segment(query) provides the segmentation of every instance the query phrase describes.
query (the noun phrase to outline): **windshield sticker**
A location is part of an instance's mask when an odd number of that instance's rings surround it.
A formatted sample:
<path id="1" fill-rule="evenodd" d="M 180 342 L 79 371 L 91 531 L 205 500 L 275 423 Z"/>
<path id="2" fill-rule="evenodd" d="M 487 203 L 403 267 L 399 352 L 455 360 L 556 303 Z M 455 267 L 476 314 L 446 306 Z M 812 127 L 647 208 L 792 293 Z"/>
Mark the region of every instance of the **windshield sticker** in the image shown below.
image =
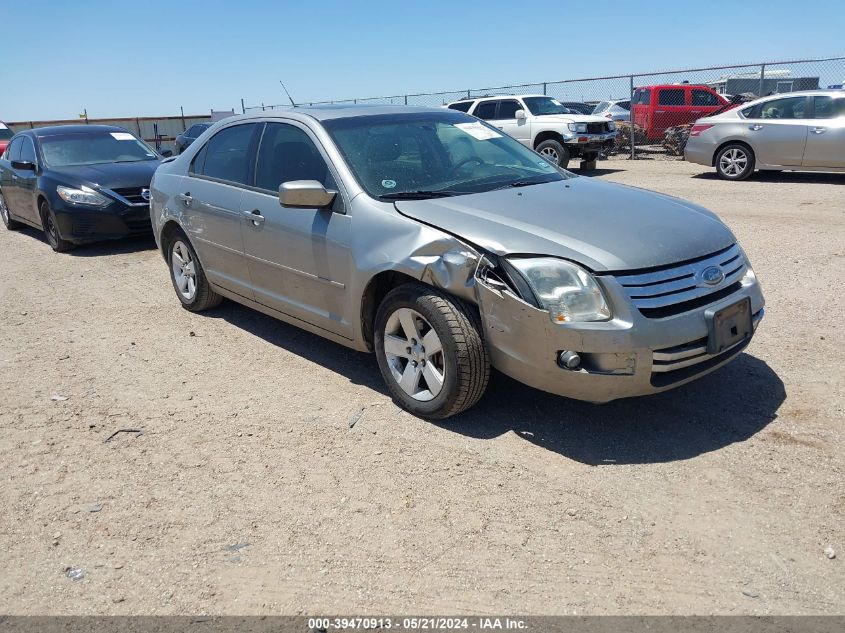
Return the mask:
<path id="1" fill-rule="evenodd" d="M 503 135 L 487 127 L 479 122 L 472 122 L 470 123 L 460 123 L 454 124 L 457 128 L 479 140 L 488 140 L 494 138 L 498 138 Z"/>
<path id="2" fill-rule="evenodd" d="M 397 184 L 396 181 L 390 179 L 386 179 L 381 181 L 381 183 L 384 188 L 390 189 L 395 188 Z"/>
<path id="3" fill-rule="evenodd" d="M 135 137 L 131 133 L 121 132 L 114 132 L 109 134 L 117 140 L 135 140 Z"/>
<path id="4" fill-rule="evenodd" d="M 557 106 L 561 106 L 562 104 L 562 103 L 555 99 L 551 99 L 552 103 Z"/>
<path id="5" fill-rule="evenodd" d="M 540 161 L 537 163 L 540 167 L 544 168 L 548 168 L 549 166 L 550 165 L 546 162 L 544 161 Z"/>

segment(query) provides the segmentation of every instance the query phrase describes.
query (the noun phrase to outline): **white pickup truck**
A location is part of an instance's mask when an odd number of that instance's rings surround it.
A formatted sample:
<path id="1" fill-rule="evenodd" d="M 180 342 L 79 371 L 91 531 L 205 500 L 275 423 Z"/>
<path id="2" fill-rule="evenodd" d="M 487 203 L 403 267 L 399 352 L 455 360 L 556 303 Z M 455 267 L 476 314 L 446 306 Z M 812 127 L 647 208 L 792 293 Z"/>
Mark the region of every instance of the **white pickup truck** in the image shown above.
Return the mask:
<path id="1" fill-rule="evenodd" d="M 486 121 L 565 169 L 572 158 L 581 158 L 580 168 L 584 170 L 595 169 L 597 158 L 602 149 L 613 147 L 617 133 L 615 123 L 604 117 L 580 114 L 568 109 L 552 97 L 541 95 L 505 95 L 479 98 L 472 98 L 449 103 L 448 108 L 465 112 Z"/>

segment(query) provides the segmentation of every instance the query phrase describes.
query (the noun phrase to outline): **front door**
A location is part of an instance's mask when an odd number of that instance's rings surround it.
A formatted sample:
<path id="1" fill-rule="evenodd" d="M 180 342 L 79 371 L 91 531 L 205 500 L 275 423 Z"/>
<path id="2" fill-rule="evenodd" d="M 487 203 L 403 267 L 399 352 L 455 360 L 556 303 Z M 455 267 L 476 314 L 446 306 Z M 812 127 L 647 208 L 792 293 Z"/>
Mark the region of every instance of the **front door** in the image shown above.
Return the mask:
<path id="1" fill-rule="evenodd" d="M 240 206 L 246 255 L 256 301 L 283 313 L 347 338 L 353 338 L 352 323 L 358 312 L 351 304 L 348 290 L 352 267 L 350 248 L 351 219 L 344 211 L 344 201 L 339 193 L 332 208 L 326 209 L 285 208 L 279 204 L 278 189 L 282 182 L 301 180 L 317 180 L 328 189 L 338 190 L 336 181 L 316 143 L 306 129 L 295 123 L 268 122 L 260 142 L 255 170 L 254 190 L 245 191 Z"/>
<path id="2" fill-rule="evenodd" d="M 24 135 L 19 160 L 31 163 L 36 167 L 32 170 L 13 170 L 16 177 L 15 208 L 15 214 L 30 222 L 40 224 L 40 220 L 36 198 L 38 160 L 32 139 Z"/>
<path id="3" fill-rule="evenodd" d="M 821 95 L 813 97 L 813 118 L 809 126 L 803 161 L 803 166 L 808 167 L 831 168 L 845 168 L 845 97 L 835 97 Z"/>
<path id="4" fill-rule="evenodd" d="M 213 283 L 252 300 L 249 271 L 244 254 L 240 205 L 245 188 L 252 178 L 252 158 L 263 124 L 249 123 L 225 127 L 212 136 L 193 159 L 188 175 L 183 178 L 177 198 L 185 228 L 209 279 Z"/>
<path id="5" fill-rule="evenodd" d="M 758 163 L 766 165 L 787 166 L 801 166 L 807 138 L 807 130 L 812 121 L 808 119 L 806 97 L 787 97 L 768 101 L 756 106 L 750 117 L 743 123 L 747 128 L 745 135 L 754 151 Z"/>
<path id="6" fill-rule="evenodd" d="M 511 99 L 506 99 L 499 102 L 496 119 L 491 121 L 492 124 L 498 127 L 505 133 L 519 141 L 524 145 L 531 146 L 531 141 L 530 126 L 526 117 L 518 119 L 515 116 L 516 111 L 522 109 L 527 115 L 529 112 L 519 101 Z"/>

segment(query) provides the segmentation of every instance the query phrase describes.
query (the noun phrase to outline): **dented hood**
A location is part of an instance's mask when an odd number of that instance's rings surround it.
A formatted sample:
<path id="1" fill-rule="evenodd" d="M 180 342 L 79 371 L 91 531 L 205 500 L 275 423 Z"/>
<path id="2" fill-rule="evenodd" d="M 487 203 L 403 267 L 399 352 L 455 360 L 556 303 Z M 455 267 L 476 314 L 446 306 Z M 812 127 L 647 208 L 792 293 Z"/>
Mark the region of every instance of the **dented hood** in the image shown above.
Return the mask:
<path id="1" fill-rule="evenodd" d="M 575 177 L 558 182 L 429 200 L 396 201 L 396 208 L 404 215 L 443 230 L 498 255 L 525 254 L 557 256 L 578 262 L 594 271 L 618 271 L 660 266 L 703 256 L 732 245 L 736 240 L 731 232 L 712 212 L 691 203 L 669 196 L 631 187 L 607 183 L 584 177 Z"/>

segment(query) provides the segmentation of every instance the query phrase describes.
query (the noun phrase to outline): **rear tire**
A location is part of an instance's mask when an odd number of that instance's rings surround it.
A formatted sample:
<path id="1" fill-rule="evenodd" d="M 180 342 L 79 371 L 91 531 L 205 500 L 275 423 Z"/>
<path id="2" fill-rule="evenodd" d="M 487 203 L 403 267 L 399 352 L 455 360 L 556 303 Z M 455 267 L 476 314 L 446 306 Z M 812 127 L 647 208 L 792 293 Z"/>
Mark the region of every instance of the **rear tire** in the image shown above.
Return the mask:
<path id="1" fill-rule="evenodd" d="M 536 147 L 536 151 L 550 161 L 564 169 L 567 168 L 570 158 L 570 152 L 563 144 L 555 140 L 551 139 L 542 142 Z"/>
<path id="2" fill-rule="evenodd" d="M 7 230 L 14 231 L 21 228 L 22 224 L 12 218 L 4 197 L 2 191 L 0 191 L 0 216 Z"/>
<path id="3" fill-rule="evenodd" d="M 375 322 L 375 350 L 380 370 L 394 400 L 399 406 L 420 417 L 431 419 L 444 419 L 462 412 L 476 404 L 486 390 L 490 369 L 488 353 L 481 332 L 480 320 L 474 309 L 458 299 L 418 283 L 408 283 L 392 290 L 379 305 Z"/>
<path id="4" fill-rule="evenodd" d="M 42 227 L 49 245 L 56 252 L 67 252 L 75 248 L 75 243 L 62 239 L 59 233 L 55 215 L 46 200 L 42 200 L 39 206 L 39 212 L 42 223 Z"/>
<path id="5" fill-rule="evenodd" d="M 166 249 L 172 283 L 178 299 L 184 308 L 193 312 L 200 312 L 215 307 L 221 303 L 224 298 L 212 289 L 205 275 L 204 271 L 195 251 L 186 236 L 180 231 L 172 236 Z"/>
<path id="6" fill-rule="evenodd" d="M 717 173 L 719 177 L 726 180 L 739 181 L 748 179 L 753 175 L 755 166 L 755 159 L 754 152 L 746 145 L 739 143 L 731 143 L 720 149 L 715 158 L 715 164 Z"/>

